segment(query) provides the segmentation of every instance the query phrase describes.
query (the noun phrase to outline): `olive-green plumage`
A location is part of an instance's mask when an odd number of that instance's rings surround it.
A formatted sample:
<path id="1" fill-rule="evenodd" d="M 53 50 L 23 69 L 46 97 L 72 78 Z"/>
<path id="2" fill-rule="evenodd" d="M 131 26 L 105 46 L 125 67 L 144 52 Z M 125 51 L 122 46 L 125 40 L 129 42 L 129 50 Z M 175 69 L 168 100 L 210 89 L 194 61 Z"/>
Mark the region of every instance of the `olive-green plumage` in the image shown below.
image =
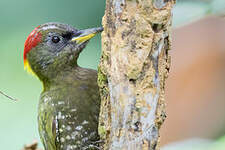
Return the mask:
<path id="1" fill-rule="evenodd" d="M 97 141 L 100 139 L 97 131 L 98 127 L 98 119 L 100 104 L 100 98 L 97 83 L 97 73 L 95 70 L 82 68 L 77 65 L 77 58 L 91 37 L 89 35 L 102 31 L 102 28 L 97 28 L 85 30 L 78 30 L 68 25 L 59 23 L 47 23 L 39 27 L 37 32 L 41 34 L 41 42 L 26 54 L 27 59 L 32 70 L 43 83 L 44 89 L 40 97 L 38 112 L 38 123 L 40 136 L 46 150 L 63 150 L 98 149 Z"/>
<path id="2" fill-rule="evenodd" d="M 96 82 L 96 72 L 92 70 L 85 69 L 77 67 L 55 78 L 55 83 L 52 83 L 48 89 L 42 92 L 39 104 L 39 115 L 38 119 L 39 123 L 39 130 L 44 144 L 47 150 L 63 149 L 67 150 L 68 149 L 70 150 L 81 147 L 90 146 L 91 142 L 99 140 L 97 132 L 98 122 L 99 105 L 100 105 L 99 101 L 98 88 Z"/>

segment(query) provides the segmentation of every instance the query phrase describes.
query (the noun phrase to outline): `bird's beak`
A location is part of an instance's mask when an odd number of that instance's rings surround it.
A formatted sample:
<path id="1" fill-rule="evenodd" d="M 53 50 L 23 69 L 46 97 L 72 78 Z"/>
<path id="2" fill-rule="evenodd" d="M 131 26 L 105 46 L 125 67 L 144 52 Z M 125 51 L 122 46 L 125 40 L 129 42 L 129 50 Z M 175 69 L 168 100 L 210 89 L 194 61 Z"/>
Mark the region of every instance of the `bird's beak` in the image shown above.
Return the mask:
<path id="1" fill-rule="evenodd" d="M 80 43 L 82 43 L 90 39 L 96 35 L 98 33 L 99 33 L 103 31 L 103 28 L 101 27 L 97 27 L 99 28 L 94 28 L 81 30 L 77 31 L 74 36 L 71 40 L 73 42 L 75 42 L 79 44 Z"/>

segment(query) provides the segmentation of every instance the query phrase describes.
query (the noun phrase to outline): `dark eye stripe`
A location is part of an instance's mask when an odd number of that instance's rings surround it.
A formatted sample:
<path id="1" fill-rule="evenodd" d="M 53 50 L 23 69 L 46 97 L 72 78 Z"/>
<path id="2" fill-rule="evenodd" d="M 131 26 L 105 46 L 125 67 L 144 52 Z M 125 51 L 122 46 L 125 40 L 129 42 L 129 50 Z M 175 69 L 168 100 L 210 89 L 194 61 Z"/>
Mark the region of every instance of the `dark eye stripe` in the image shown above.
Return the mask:
<path id="1" fill-rule="evenodd" d="M 72 38 L 72 33 L 70 32 L 67 33 L 62 35 L 63 38 L 69 40 Z"/>

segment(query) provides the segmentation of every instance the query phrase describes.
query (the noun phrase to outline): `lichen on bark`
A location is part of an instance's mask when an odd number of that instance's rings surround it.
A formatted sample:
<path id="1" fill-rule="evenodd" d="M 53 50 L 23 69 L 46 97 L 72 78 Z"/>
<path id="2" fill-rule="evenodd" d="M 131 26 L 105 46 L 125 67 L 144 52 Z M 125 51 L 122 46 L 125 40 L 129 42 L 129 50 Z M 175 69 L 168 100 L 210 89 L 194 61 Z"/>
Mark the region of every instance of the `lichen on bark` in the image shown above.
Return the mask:
<path id="1" fill-rule="evenodd" d="M 106 6 L 105 15 L 103 21 L 104 32 L 102 34 L 102 54 L 101 61 L 99 65 L 99 71 L 98 82 L 102 100 L 99 124 L 99 131 L 101 138 L 105 141 L 104 148 L 114 150 L 120 149 L 139 150 L 154 150 L 158 148 L 159 138 L 159 129 L 166 117 L 164 96 L 165 90 L 165 80 L 168 76 L 170 65 L 170 57 L 168 52 L 171 48 L 171 32 L 172 8 L 175 3 L 175 0 L 106 0 Z"/>

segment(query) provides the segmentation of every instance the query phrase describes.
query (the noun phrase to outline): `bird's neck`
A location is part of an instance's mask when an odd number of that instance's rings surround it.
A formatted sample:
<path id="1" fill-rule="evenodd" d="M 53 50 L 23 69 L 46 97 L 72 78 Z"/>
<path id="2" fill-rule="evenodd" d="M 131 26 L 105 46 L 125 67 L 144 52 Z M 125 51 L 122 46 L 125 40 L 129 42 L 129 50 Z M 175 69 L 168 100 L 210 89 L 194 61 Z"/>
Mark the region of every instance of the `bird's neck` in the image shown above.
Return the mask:
<path id="1" fill-rule="evenodd" d="M 88 74 L 87 71 L 89 69 L 82 68 L 76 65 L 76 66 L 69 68 L 68 67 L 64 69 L 59 71 L 60 72 L 55 73 L 55 75 L 48 79 L 42 81 L 44 89 L 44 90 L 48 90 L 54 88 L 65 86 L 71 85 L 77 82 L 81 82 L 86 80 L 86 74 Z"/>

